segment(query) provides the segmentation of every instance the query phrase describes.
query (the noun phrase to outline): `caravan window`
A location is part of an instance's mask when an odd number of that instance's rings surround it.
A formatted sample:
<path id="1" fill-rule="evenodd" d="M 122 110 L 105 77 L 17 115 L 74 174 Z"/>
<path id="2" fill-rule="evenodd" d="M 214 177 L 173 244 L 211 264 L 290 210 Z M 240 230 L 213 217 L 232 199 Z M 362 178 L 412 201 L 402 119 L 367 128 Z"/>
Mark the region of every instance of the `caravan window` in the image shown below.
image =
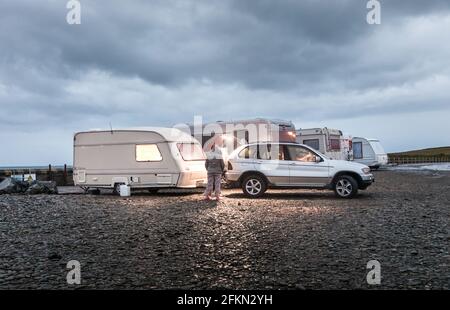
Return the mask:
<path id="1" fill-rule="evenodd" d="M 177 146 L 180 153 L 184 161 L 190 161 L 205 160 L 205 155 L 202 148 L 201 147 L 198 143 L 178 143 Z"/>
<path id="2" fill-rule="evenodd" d="M 353 158 L 356 159 L 362 159 L 363 157 L 362 142 L 354 142 L 352 143 L 353 153 Z"/>
<path id="3" fill-rule="evenodd" d="M 136 161 L 141 162 L 161 161 L 162 160 L 162 156 L 157 145 L 155 144 L 143 144 L 141 145 L 136 145 Z"/>
<path id="4" fill-rule="evenodd" d="M 385 154 L 385 153 L 384 149 L 379 141 L 375 140 L 370 140 L 370 144 L 372 147 L 376 155 L 377 154 Z"/>
<path id="5" fill-rule="evenodd" d="M 340 144 L 340 139 L 330 139 L 330 150 L 335 150 L 339 151 L 341 149 Z"/>
<path id="6" fill-rule="evenodd" d="M 319 143 L 319 139 L 309 139 L 307 140 L 303 140 L 303 144 L 304 144 L 316 150 L 319 150 L 320 148 Z"/>

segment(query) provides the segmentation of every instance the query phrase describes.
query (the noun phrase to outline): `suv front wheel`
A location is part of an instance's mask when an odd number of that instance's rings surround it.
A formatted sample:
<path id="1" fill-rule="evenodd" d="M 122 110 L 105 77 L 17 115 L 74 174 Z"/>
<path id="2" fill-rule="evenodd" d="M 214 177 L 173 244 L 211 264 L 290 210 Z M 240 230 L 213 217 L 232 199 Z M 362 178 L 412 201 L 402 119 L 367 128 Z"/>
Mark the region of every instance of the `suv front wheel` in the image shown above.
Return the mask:
<path id="1" fill-rule="evenodd" d="M 264 194 L 267 189 L 267 184 L 264 178 L 258 175 L 251 175 L 249 176 L 244 178 L 243 182 L 242 183 L 242 188 L 243 192 L 247 197 L 256 198 L 260 197 Z"/>
<path id="2" fill-rule="evenodd" d="M 356 180 L 352 177 L 347 175 L 343 175 L 338 177 L 334 184 L 334 190 L 336 195 L 341 198 L 352 198 L 357 194 L 358 190 L 358 184 Z"/>

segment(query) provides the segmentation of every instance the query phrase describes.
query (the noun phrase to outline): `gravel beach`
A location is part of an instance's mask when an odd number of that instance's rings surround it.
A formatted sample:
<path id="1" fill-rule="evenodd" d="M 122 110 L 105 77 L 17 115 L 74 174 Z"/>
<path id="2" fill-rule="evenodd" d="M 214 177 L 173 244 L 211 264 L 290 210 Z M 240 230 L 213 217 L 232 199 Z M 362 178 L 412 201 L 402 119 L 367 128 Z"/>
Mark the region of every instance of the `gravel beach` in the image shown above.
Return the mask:
<path id="1" fill-rule="evenodd" d="M 450 172 L 414 172 L 380 171 L 375 173 L 376 183 L 353 200 L 338 200 L 331 191 L 286 190 L 271 190 L 261 199 L 245 199 L 239 189 L 226 189 L 222 202 L 203 202 L 201 192 L 137 193 L 130 197 L 122 198 L 107 193 L 100 195 L 68 194 L 64 195 L 0 195 L 0 289 L 173 289 L 429 289 L 450 289 L 449 227 L 450 217 Z M 66 281 L 66 263 L 72 259 L 81 262 L 81 285 L 68 285 Z M 367 264 L 371 260 L 378 260 L 381 265 L 381 285 L 369 285 L 366 280 Z"/>

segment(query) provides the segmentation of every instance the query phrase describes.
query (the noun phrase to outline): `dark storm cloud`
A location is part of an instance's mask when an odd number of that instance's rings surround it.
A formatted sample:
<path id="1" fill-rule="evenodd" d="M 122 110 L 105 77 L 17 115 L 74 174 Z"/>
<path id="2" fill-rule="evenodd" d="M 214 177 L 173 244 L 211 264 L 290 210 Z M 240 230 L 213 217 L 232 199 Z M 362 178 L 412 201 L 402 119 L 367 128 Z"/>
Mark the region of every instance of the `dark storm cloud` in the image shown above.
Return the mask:
<path id="1" fill-rule="evenodd" d="M 177 86 L 190 79 L 208 78 L 221 83 L 241 82 L 249 87 L 262 88 L 284 88 L 301 87 L 307 89 L 326 78 L 328 74 L 340 74 L 353 66 L 352 61 L 357 60 L 359 50 L 351 50 L 353 42 L 364 39 L 372 30 L 365 22 L 366 1 L 278 1 L 276 5 L 267 0 L 245 1 L 195 1 L 191 2 L 171 1 L 139 1 L 135 2 L 109 1 L 107 6 L 99 1 L 83 1 L 82 25 L 73 28 L 64 23 L 65 12 L 64 1 L 53 1 L 49 4 L 40 2 L 10 2 L 2 12 L 2 28 L 7 38 L 2 38 L 4 43 L 10 47 L 1 53 L 12 61 L 19 61 L 21 57 L 36 62 L 31 64 L 67 78 L 91 68 L 97 68 L 125 76 L 138 76 L 150 82 L 162 85 Z M 391 0 L 383 2 L 383 13 L 395 20 L 409 14 L 447 9 L 449 5 L 446 1 L 408 2 Z"/>
<path id="2" fill-rule="evenodd" d="M 245 1 L 140 1 L 134 2 L 108 1 L 108 6 L 99 1 L 83 1 L 82 25 L 74 27 L 66 25 L 64 1 L 52 1 L 48 3 L 26 1 L 10 2 L 2 11 L 3 42 L 8 48 L 1 53 L 11 61 L 20 61 L 21 57 L 33 63 L 27 64 L 69 78 L 91 68 L 97 68 L 125 76 L 138 76 L 150 82 L 162 85 L 177 86 L 190 79 L 207 78 L 222 83 L 241 82 L 249 87 L 264 88 L 283 88 L 302 87 L 309 90 L 311 84 L 320 82 L 330 74 L 342 74 L 358 56 L 358 50 L 350 50 L 353 42 L 364 39 L 372 30 L 365 22 L 366 2 L 361 0 L 347 1 L 277 1 L 276 5 L 270 0 Z M 447 9 L 450 5 L 444 1 L 401 1 L 383 1 L 383 13 L 395 19 L 410 14 Z"/>

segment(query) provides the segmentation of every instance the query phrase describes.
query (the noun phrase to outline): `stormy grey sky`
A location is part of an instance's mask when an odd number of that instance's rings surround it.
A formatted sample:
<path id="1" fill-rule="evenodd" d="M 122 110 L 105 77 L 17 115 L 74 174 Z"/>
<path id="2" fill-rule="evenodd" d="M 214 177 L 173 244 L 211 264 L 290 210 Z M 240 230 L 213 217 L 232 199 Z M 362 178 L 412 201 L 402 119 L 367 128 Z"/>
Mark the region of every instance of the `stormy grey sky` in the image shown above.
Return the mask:
<path id="1" fill-rule="evenodd" d="M 0 166 L 12 165 L 72 163 L 72 136 L 74 132 L 94 128 L 120 127 L 139 126 L 169 126 L 184 122 L 192 122 L 194 115 L 202 115 L 206 121 L 260 117 L 291 119 L 298 128 L 325 126 L 341 129 L 348 134 L 380 138 L 388 152 L 426 147 L 450 145 L 450 0 L 380 0 L 382 9 L 381 25 L 367 25 L 366 20 L 366 0 L 319 1 L 315 0 L 185 0 L 81 1 L 81 25 L 68 25 L 66 21 L 66 0 L 0 0 Z"/>

